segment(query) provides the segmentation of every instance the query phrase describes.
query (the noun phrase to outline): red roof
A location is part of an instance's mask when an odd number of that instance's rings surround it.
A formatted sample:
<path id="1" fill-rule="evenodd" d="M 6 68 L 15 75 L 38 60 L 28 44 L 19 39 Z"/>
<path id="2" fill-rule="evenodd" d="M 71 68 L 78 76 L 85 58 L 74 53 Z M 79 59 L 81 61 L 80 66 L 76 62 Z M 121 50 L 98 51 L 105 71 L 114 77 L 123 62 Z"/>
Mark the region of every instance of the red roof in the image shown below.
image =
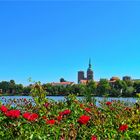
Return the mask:
<path id="1" fill-rule="evenodd" d="M 87 84 L 88 80 L 80 80 L 80 83 L 83 84 Z"/>
<path id="2" fill-rule="evenodd" d="M 120 77 L 113 77 L 109 80 L 112 81 L 114 81 L 115 79 L 115 81 L 120 79 L 118 78 Z"/>
<path id="3" fill-rule="evenodd" d="M 70 85 L 74 83 L 75 82 L 54 82 L 50 84 L 54 85 Z"/>

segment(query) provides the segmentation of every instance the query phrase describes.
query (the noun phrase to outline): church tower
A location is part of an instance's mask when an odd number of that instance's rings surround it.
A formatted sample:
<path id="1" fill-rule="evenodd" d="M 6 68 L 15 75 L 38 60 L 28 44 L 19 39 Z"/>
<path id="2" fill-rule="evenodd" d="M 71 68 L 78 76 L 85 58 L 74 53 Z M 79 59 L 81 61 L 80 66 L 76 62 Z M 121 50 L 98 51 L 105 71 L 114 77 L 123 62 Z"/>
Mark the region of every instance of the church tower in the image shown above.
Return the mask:
<path id="1" fill-rule="evenodd" d="M 91 67 L 92 67 L 91 64 L 91 60 L 89 58 L 89 66 L 87 70 L 87 80 L 93 80 L 93 71 Z"/>
<path id="2" fill-rule="evenodd" d="M 84 71 L 78 71 L 78 84 L 80 81 L 85 79 L 84 75 Z"/>

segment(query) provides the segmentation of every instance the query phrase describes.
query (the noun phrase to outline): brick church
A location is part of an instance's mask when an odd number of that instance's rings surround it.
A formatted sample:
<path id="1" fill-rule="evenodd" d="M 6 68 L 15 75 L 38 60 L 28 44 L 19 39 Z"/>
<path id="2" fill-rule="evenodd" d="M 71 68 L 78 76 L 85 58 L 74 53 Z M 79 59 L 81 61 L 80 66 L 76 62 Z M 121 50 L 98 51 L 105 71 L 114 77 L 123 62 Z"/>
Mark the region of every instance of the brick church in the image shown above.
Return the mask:
<path id="1" fill-rule="evenodd" d="M 94 80 L 93 77 L 93 72 L 91 64 L 91 60 L 89 60 L 89 66 L 87 70 L 87 74 L 86 78 L 84 75 L 84 71 L 78 71 L 78 83 L 82 83 L 85 84 L 90 80 Z"/>

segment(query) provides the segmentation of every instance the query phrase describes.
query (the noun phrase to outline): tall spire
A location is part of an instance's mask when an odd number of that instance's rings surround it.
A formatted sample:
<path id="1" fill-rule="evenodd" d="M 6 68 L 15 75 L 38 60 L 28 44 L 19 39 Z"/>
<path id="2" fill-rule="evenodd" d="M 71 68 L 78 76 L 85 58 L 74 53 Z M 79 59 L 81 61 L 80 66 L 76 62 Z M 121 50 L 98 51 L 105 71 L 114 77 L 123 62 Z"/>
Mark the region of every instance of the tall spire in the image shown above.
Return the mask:
<path id="1" fill-rule="evenodd" d="M 89 57 L 89 69 L 91 69 L 91 59 Z"/>
<path id="2" fill-rule="evenodd" d="M 89 59 L 89 66 L 87 70 L 87 80 L 93 80 L 93 71 L 91 67 L 92 67 L 91 63 L 91 59 Z"/>

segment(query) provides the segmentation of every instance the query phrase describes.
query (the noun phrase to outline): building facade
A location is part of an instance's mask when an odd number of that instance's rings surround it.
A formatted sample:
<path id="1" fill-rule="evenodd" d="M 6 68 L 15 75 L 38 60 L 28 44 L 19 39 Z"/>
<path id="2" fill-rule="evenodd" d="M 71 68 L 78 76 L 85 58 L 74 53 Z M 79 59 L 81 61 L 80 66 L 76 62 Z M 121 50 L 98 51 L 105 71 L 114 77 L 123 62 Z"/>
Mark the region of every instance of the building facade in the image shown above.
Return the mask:
<path id="1" fill-rule="evenodd" d="M 85 80 L 84 75 L 84 71 L 78 71 L 78 82 L 79 84 L 80 80 Z"/>
<path id="2" fill-rule="evenodd" d="M 78 83 L 87 83 L 87 81 L 92 80 L 94 80 L 92 67 L 91 62 L 91 60 L 89 60 L 89 66 L 87 70 L 87 74 L 85 78 L 84 73 L 84 71 L 78 71 Z"/>
<path id="3" fill-rule="evenodd" d="M 53 86 L 64 86 L 65 87 L 69 85 L 73 85 L 75 83 L 73 82 L 51 82 L 53 83 L 49 83 Z"/>

